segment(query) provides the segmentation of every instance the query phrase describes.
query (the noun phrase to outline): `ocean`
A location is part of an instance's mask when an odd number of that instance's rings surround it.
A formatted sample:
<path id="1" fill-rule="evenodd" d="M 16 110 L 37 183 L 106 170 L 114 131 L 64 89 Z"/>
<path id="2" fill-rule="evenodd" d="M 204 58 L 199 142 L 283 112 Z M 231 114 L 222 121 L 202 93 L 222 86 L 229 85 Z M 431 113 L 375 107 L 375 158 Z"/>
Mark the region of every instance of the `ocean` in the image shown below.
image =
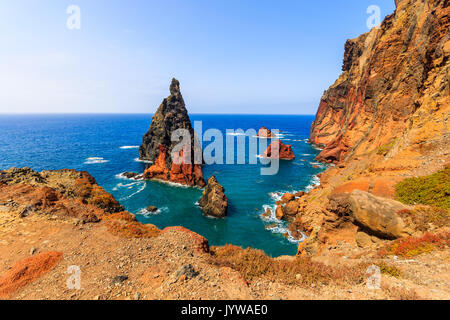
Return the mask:
<path id="1" fill-rule="evenodd" d="M 324 170 L 325 166 L 313 161 L 320 151 L 307 143 L 313 116 L 287 115 L 212 115 L 198 114 L 190 115 L 191 121 L 202 121 L 203 131 L 212 128 L 220 130 L 226 137 L 226 129 L 258 129 L 262 126 L 281 130 L 280 139 L 286 144 L 291 144 L 296 157 L 295 161 L 281 161 L 278 173 L 269 177 L 260 174 L 261 164 L 205 165 L 203 169 L 205 180 L 214 174 L 225 189 L 229 202 L 228 218 L 221 220 L 204 217 L 197 203 L 203 191 L 196 188 L 189 188 L 153 181 L 137 181 L 124 179 L 121 173 L 129 171 L 143 172 L 146 164 L 138 161 L 138 147 L 142 141 L 142 137 L 150 126 L 152 114 L 116 115 L 91 115 L 0 115 L 0 170 L 12 167 L 30 167 L 36 170 L 48 170 L 68 168 L 87 171 L 95 177 L 98 183 L 115 196 L 127 210 L 135 214 L 140 222 L 154 224 L 160 228 L 171 226 L 183 226 L 200 234 L 208 239 L 211 245 L 222 245 L 229 244 L 260 249 L 273 257 L 296 254 L 298 243 L 294 239 L 285 236 L 287 224 L 272 217 L 265 220 L 260 215 L 269 207 L 273 208 L 281 193 L 307 190 L 318 183 L 317 174 Z M 144 209 L 150 205 L 159 207 L 157 214 L 150 214 Z M 204 142 L 204 147 L 211 142 Z"/>

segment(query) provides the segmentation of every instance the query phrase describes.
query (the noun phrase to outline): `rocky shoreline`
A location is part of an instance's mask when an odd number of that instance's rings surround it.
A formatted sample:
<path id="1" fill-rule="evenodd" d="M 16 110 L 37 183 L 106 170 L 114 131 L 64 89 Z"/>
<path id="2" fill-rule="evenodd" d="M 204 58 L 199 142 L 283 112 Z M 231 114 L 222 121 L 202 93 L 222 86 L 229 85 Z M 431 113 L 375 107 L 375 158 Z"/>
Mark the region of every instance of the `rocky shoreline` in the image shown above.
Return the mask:
<path id="1" fill-rule="evenodd" d="M 449 251 L 444 248 L 415 257 L 414 263 L 403 263 L 389 255 L 381 256 L 376 252 L 343 245 L 331 250 L 332 256 L 270 258 L 261 251 L 252 249 L 242 249 L 234 246 L 210 247 L 207 239 L 182 227 L 171 227 L 161 230 L 152 225 L 144 225 L 136 221 L 136 217 L 125 211 L 115 199 L 101 188 L 88 173 L 69 170 L 35 172 L 30 169 L 13 169 L 0 172 L 0 299 L 134 300 L 149 299 L 379 299 L 449 298 L 450 290 L 441 277 L 449 272 L 448 265 L 439 262 L 449 258 Z M 364 279 L 367 267 L 374 264 L 385 269 L 381 290 L 367 290 Z M 68 270 L 80 269 L 82 289 L 67 288 Z M 295 200 L 290 196 L 284 196 L 283 202 Z M 361 242 L 373 240 L 361 238 Z"/>
<path id="2" fill-rule="evenodd" d="M 374 247 L 373 243 L 382 243 L 385 239 L 402 238 L 418 231 L 404 229 L 404 222 L 397 213 L 409 210 L 396 201 L 396 190 L 398 183 L 409 177 L 420 175 L 425 176 L 445 169 L 450 162 L 448 148 L 450 137 L 445 129 L 445 120 L 450 110 L 448 77 L 444 76 L 449 67 L 450 42 L 444 30 L 448 27 L 449 7 L 444 5 L 442 1 L 427 1 L 423 3 L 411 3 L 407 1 L 398 1 L 395 13 L 387 17 L 379 28 L 346 43 L 342 75 L 325 93 L 322 98 L 316 118 L 312 126 L 310 142 L 322 149 L 316 160 L 334 165 L 320 174 L 321 184 L 299 199 L 294 200 L 288 209 L 291 230 L 304 230 L 310 237 L 299 247 L 299 254 L 314 256 L 342 241 L 357 246 L 363 245 L 361 239 L 373 239 L 365 244 Z M 427 70 L 423 77 L 411 79 L 408 69 Z M 391 232 L 381 231 L 377 225 L 381 220 L 386 227 L 397 229 L 395 237 Z M 412 50 L 420 41 L 427 41 L 419 50 Z M 286 214 L 279 208 L 279 216 L 286 219 Z M 371 216 L 370 226 L 363 215 Z"/>

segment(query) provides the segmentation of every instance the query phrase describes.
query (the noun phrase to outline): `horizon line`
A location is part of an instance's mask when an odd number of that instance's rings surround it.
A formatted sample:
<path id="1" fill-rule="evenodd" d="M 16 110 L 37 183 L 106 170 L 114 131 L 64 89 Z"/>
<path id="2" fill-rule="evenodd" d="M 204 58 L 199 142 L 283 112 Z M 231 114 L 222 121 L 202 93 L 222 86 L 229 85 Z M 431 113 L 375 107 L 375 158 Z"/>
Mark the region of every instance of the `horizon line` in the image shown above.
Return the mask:
<path id="1" fill-rule="evenodd" d="M 20 112 L 16 113 L 12 112 L 8 112 L 4 113 L 0 112 L 0 116 L 3 115 L 153 115 L 156 113 L 133 113 L 113 112 L 109 113 L 103 112 L 96 113 L 88 112 L 79 113 L 73 112 L 75 113 L 53 112 L 27 112 L 22 113 Z M 317 114 L 297 113 L 255 113 L 188 113 L 188 115 L 250 115 L 248 116 L 255 115 L 266 115 L 271 116 L 269 115 L 280 116 L 314 116 Z"/>

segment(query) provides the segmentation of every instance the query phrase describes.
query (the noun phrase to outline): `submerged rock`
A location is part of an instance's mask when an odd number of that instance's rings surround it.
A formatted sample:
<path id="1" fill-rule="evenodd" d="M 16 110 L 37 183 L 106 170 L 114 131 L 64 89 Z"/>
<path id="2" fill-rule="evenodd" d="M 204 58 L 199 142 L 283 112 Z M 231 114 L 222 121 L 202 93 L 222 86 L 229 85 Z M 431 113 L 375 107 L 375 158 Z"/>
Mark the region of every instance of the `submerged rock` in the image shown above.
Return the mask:
<path id="1" fill-rule="evenodd" d="M 142 175 L 138 174 L 139 173 L 129 172 L 125 172 L 121 175 L 124 177 L 128 179 L 138 179 L 142 178 Z"/>
<path id="2" fill-rule="evenodd" d="M 218 183 L 214 175 L 208 180 L 208 184 L 205 189 L 203 193 L 203 197 L 199 200 L 199 205 L 202 209 L 205 215 L 214 217 L 218 218 L 222 218 L 226 217 L 227 213 L 228 205 L 228 200 L 225 194 L 225 190 L 222 185 Z"/>
<path id="3" fill-rule="evenodd" d="M 144 178 L 149 179 L 157 179 L 177 183 L 184 185 L 204 187 L 206 183 L 203 178 L 202 169 L 202 156 L 201 147 L 196 137 L 190 121 L 180 89 L 179 80 L 173 79 L 170 88 L 170 96 L 164 100 L 153 117 L 151 125 L 148 132 L 144 135 L 142 144 L 139 150 L 140 160 L 150 161 L 154 164 L 146 169 L 144 174 Z M 190 138 L 178 153 L 174 152 L 174 157 L 171 156 L 176 146 L 181 143 L 178 141 L 172 142 L 172 135 L 179 129 L 185 129 L 189 133 Z"/>
<path id="4" fill-rule="evenodd" d="M 158 210 L 158 208 L 154 206 L 148 206 L 146 209 L 148 212 L 153 213 L 157 212 Z"/>

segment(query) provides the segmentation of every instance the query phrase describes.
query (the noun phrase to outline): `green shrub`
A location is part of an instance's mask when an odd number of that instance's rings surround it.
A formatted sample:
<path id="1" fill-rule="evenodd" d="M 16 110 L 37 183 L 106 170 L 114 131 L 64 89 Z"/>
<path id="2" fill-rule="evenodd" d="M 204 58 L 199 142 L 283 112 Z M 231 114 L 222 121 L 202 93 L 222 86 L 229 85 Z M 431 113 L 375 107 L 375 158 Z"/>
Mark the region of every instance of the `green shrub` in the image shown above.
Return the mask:
<path id="1" fill-rule="evenodd" d="M 393 139 L 388 143 L 382 146 L 377 150 L 377 154 L 379 155 L 386 156 L 396 143 L 397 139 Z"/>
<path id="2" fill-rule="evenodd" d="M 381 273 L 383 274 L 397 278 L 400 278 L 402 274 L 400 270 L 395 266 L 391 265 L 388 265 L 384 263 L 381 263 L 377 265 L 380 269 Z"/>
<path id="3" fill-rule="evenodd" d="M 450 167 L 447 168 L 434 174 L 429 176 L 412 178 L 406 179 L 396 185 L 396 199 L 406 204 L 421 204 L 434 206 L 445 209 L 450 209 Z"/>

